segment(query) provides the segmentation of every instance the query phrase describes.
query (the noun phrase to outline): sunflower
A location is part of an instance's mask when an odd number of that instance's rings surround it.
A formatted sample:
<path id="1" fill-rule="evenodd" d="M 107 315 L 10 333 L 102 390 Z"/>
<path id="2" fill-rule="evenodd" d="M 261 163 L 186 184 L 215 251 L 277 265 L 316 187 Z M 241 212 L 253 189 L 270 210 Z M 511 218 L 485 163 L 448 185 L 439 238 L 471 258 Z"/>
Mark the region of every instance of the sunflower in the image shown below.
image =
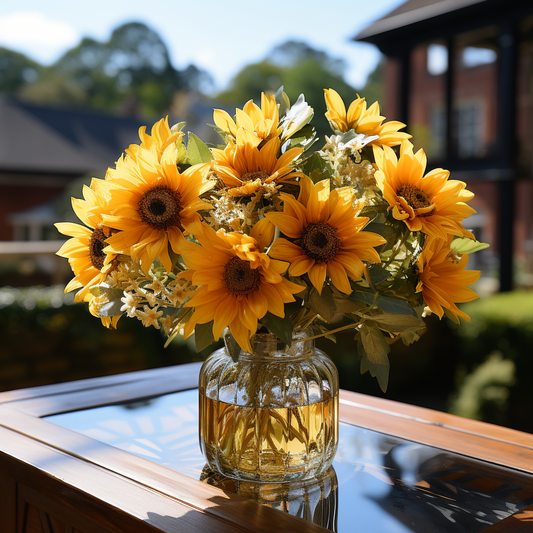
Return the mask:
<path id="1" fill-rule="evenodd" d="M 267 213 L 266 218 L 281 230 L 287 238 L 277 238 L 268 253 L 273 257 L 290 262 L 289 275 L 300 276 L 307 273 L 311 282 L 318 292 L 321 293 L 327 274 L 336 288 L 342 292 L 349 294 L 352 290 L 348 278 L 358 281 L 362 278 L 364 267 L 362 261 L 380 262 L 380 257 L 374 247 L 386 243 L 385 239 L 374 233 L 361 231 L 368 222 L 369 218 L 356 216 L 360 209 L 360 202 L 354 208 L 354 194 L 351 188 L 334 189 L 330 194 L 330 180 L 323 180 L 314 185 L 309 177 L 304 177 L 300 182 L 301 189 L 298 200 L 287 194 L 281 195 L 284 202 L 284 213 Z"/>
<path id="2" fill-rule="evenodd" d="M 99 184 L 102 180 L 93 179 L 91 187 L 83 186 L 83 200 L 72 198 L 72 206 L 75 213 L 85 226 L 73 223 L 56 223 L 55 225 L 59 232 L 72 238 L 62 245 L 57 255 L 67 258 L 75 276 L 66 286 L 65 292 L 80 289 L 75 296 L 75 302 L 85 301 L 89 302 L 93 298 L 89 291 L 93 287 L 103 282 L 107 276 L 116 266 L 115 256 L 108 256 L 102 251 L 107 245 L 107 239 L 116 231 L 102 223 L 102 218 L 100 214 L 91 212 L 94 207 L 105 208 L 108 201 L 102 196 Z M 119 316 L 111 318 L 101 317 L 105 327 L 116 326 Z"/>
<path id="3" fill-rule="evenodd" d="M 445 239 L 436 239 L 429 237 L 425 243 L 417 264 L 419 280 L 416 291 L 422 293 L 425 302 L 432 312 L 443 318 L 444 308 L 451 312 L 457 320 L 461 317 L 470 321 L 470 317 L 454 304 L 469 302 L 478 298 L 477 294 L 468 287 L 479 279 L 481 271 L 464 271 L 468 261 L 468 255 L 457 256 L 449 247 L 453 237 Z"/>
<path id="4" fill-rule="evenodd" d="M 210 182 L 205 182 L 204 166 L 193 166 L 181 174 L 174 163 L 165 163 L 159 164 L 155 155 L 142 149 L 137 152 L 135 160 L 130 158 L 120 166 L 120 173 L 115 174 L 112 179 L 106 181 L 110 198 L 108 208 L 113 214 L 103 214 L 104 223 L 110 227 L 121 231 L 109 238 L 106 252 L 130 255 L 134 261 L 140 261 L 145 272 L 149 269 L 154 260 L 158 257 L 168 272 L 172 270 L 172 262 L 169 255 L 168 243 L 175 252 L 182 236 L 183 226 L 199 218 L 198 210 L 212 207 L 198 198 L 214 185 Z"/>
<path id="5" fill-rule="evenodd" d="M 423 149 L 413 154 L 413 145 L 406 140 L 401 146 L 399 159 L 390 147 L 374 148 L 375 159 L 379 170 L 375 172 L 375 177 L 389 205 L 395 219 L 404 221 L 410 231 L 421 231 L 436 238 L 446 239 L 449 234 L 474 238 L 472 233 L 464 229 L 461 222 L 476 211 L 465 203 L 473 198 L 474 194 L 467 190 L 464 181 L 448 180 L 449 172 L 440 168 L 433 170 L 424 176 L 427 161 Z"/>
<path id="6" fill-rule="evenodd" d="M 213 169 L 215 173 L 224 183 L 230 195 L 237 197 L 252 196 L 264 185 L 292 182 L 295 178 L 304 175 L 290 166 L 291 162 L 302 153 L 303 148 L 293 148 L 287 151 L 278 158 L 281 141 L 277 138 L 271 139 L 260 149 L 252 143 L 253 136 L 241 129 L 237 134 L 237 145 L 229 142 L 224 150 L 216 149 L 212 150 L 215 160 L 213 164 Z"/>
<path id="7" fill-rule="evenodd" d="M 204 324 L 213 321 L 213 336 L 217 340 L 225 327 L 229 327 L 233 336 L 244 351 L 251 352 L 250 338 L 257 330 L 258 322 L 268 312 L 280 317 L 285 317 L 284 304 L 295 300 L 292 295 L 302 291 L 302 287 L 282 277 L 288 264 L 272 259 L 260 250 L 253 229 L 251 236 L 238 233 L 226 233 L 222 230 L 216 231 L 200 221 L 187 225 L 186 229 L 197 238 L 199 245 L 183 240 L 180 246 L 183 260 L 188 269 L 186 273 L 195 285 L 200 286 L 195 295 L 184 306 L 194 308 L 194 312 L 184 330 L 185 339 L 193 332 L 196 324 Z"/>
<path id="8" fill-rule="evenodd" d="M 365 98 L 358 98 L 351 103 L 347 112 L 344 102 L 338 93 L 332 89 L 324 89 L 327 109 L 326 116 L 333 130 L 341 132 L 345 132 L 352 130 L 359 134 L 364 134 L 368 136 L 379 136 L 379 138 L 371 142 L 371 144 L 383 146 L 395 146 L 401 144 L 404 140 L 409 139 L 412 135 L 397 131 L 406 126 L 402 123 L 397 121 L 392 121 L 382 124 L 385 118 L 379 114 L 379 105 L 376 101 L 367 110 L 367 104 Z"/>
<path id="9" fill-rule="evenodd" d="M 141 145 L 133 144 L 126 150 L 126 154 L 134 159 L 141 148 L 147 150 L 153 154 L 159 162 L 177 163 L 178 155 L 177 141 L 184 135 L 183 132 L 173 132 L 169 126 L 168 117 L 166 117 L 153 124 L 150 135 L 146 133 L 146 126 L 142 126 L 139 130 L 139 137 L 141 141 Z M 111 177 L 113 174 L 113 170 L 111 170 Z"/>
<path id="10" fill-rule="evenodd" d="M 215 124 L 225 135 L 236 139 L 238 130 L 241 128 L 253 135 L 252 136 L 254 146 L 258 145 L 262 142 L 275 137 L 279 137 L 283 129 L 282 127 L 278 127 L 279 119 L 279 109 L 274 96 L 261 93 L 261 109 L 251 100 L 247 102 L 242 110 L 236 109 L 235 121 L 225 110 L 215 109 L 213 116 Z"/>

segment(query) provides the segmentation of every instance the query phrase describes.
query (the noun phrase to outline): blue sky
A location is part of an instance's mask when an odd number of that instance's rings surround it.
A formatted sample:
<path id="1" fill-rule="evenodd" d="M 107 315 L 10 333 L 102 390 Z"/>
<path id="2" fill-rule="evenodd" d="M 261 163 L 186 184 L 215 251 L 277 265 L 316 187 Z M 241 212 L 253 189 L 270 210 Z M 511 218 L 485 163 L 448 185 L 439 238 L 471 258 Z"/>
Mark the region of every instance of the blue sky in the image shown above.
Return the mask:
<path id="1" fill-rule="evenodd" d="M 174 67 L 182 68 L 192 63 L 206 70 L 214 77 L 217 89 L 223 89 L 228 82 L 244 65 L 263 59 L 273 47 L 290 39 L 303 40 L 335 57 L 344 59 L 348 65 L 346 80 L 358 89 L 379 60 L 379 52 L 373 46 L 349 41 L 359 30 L 401 4 L 404 0 L 339 0 L 315 1 L 272 0 L 268 2 L 253 2 L 249 0 L 206 0 L 202 1 L 182 0 L 93 0 L 83 3 L 60 0 L 26 0 L 15 7 L 14 3 L 2 2 L 0 6 L 0 45 L 22 52 L 44 64 L 52 63 L 65 51 L 79 42 L 85 35 L 100 40 L 107 40 L 114 28 L 124 23 L 134 21 L 143 22 L 159 33 L 168 47 Z"/>

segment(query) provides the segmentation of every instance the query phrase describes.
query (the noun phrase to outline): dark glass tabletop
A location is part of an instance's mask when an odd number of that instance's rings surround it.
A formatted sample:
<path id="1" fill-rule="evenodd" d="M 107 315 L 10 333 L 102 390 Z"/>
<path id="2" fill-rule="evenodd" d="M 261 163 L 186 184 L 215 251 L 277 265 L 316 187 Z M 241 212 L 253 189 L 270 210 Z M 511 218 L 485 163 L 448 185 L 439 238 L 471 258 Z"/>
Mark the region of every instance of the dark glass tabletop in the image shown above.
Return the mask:
<path id="1" fill-rule="evenodd" d="M 192 477 L 319 524 L 339 533 L 351 533 L 355 531 L 377 531 L 381 533 L 478 532 L 533 503 L 533 485 L 530 478 L 515 471 L 410 441 L 341 423 L 339 448 L 331 469 L 319 479 L 303 483 L 267 484 L 234 481 L 214 473 L 207 468 L 198 444 L 198 394 L 195 389 L 132 403 L 102 407 L 47 417 L 52 422 L 145 458 Z"/>

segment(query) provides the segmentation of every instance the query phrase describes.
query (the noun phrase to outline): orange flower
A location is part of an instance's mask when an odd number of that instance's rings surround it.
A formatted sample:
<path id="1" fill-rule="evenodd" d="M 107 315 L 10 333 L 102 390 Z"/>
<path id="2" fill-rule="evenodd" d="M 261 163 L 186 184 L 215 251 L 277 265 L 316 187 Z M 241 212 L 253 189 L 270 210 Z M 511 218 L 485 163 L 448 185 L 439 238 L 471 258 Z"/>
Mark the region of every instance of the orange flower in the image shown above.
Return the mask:
<path id="1" fill-rule="evenodd" d="M 449 247 L 453 237 L 446 239 L 436 239 L 429 237 L 425 243 L 417 264 L 419 275 L 419 280 L 416 291 L 422 293 L 425 302 L 430 309 L 442 319 L 444 312 L 444 308 L 450 311 L 457 320 L 461 317 L 470 321 L 470 317 L 454 304 L 469 302 L 478 298 L 477 294 L 468 287 L 479 279 L 481 271 L 464 271 L 469 259 L 466 254 L 458 259 Z"/>
<path id="2" fill-rule="evenodd" d="M 181 174 L 174 163 L 159 163 L 155 154 L 141 148 L 133 158 L 126 158 L 113 177 L 105 182 L 110 196 L 108 208 L 113 214 L 103 214 L 104 224 L 121 231 L 108 238 L 106 252 L 130 255 L 133 260 L 141 262 L 143 270 L 147 272 L 154 260 L 158 257 L 168 272 L 172 271 L 172 262 L 169 255 L 168 244 L 175 252 L 182 237 L 183 226 L 200 218 L 198 210 L 211 208 L 210 204 L 202 201 L 199 196 L 212 187 L 213 183 L 205 181 L 205 166 L 201 165 L 191 167 Z"/>
<path id="3" fill-rule="evenodd" d="M 287 151 L 278 158 L 281 141 L 277 137 L 270 140 L 260 149 L 251 142 L 252 135 L 241 129 L 237 134 L 237 144 L 229 143 L 224 150 L 212 150 L 215 160 L 213 167 L 215 173 L 223 181 L 231 195 L 237 197 L 251 196 L 264 185 L 293 182 L 296 177 L 304 175 L 290 166 L 291 162 L 301 154 L 304 149 L 298 148 L 293 148 Z"/>
<path id="4" fill-rule="evenodd" d="M 465 236 L 474 239 L 473 234 L 463 228 L 461 221 L 475 212 L 466 202 L 473 198 L 474 194 L 467 190 L 465 183 L 454 180 L 448 180 L 449 172 L 442 169 L 435 169 L 424 176 L 427 160 L 423 149 L 413 154 L 413 145 L 406 140 L 401 146 L 399 160 L 391 148 L 387 147 L 381 149 L 374 147 L 374 153 L 379 170 L 375 172 L 375 177 L 383 192 L 395 219 L 403 221 L 411 231 L 421 231 L 436 238 L 447 239 L 448 235 Z"/>
<path id="5" fill-rule="evenodd" d="M 390 121 L 383 124 L 385 118 L 379 114 L 379 105 L 377 101 L 367 109 L 365 98 L 358 98 L 351 103 L 347 112 L 344 102 L 338 93 L 332 89 L 324 89 L 327 109 L 326 116 L 333 130 L 341 132 L 346 132 L 354 129 L 356 133 L 371 136 L 380 136 L 377 140 L 372 141 L 370 144 L 382 146 L 393 146 L 401 144 L 404 140 L 409 139 L 412 135 L 397 131 L 406 126 L 402 123 L 397 121 Z"/>
<path id="6" fill-rule="evenodd" d="M 378 234 L 361 231 L 370 219 L 357 216 L 361 205 L 354 206 L 354 191 L 350 188 L 335 189 L 330 193 L 330 180 L 324 180 L 314 185 L 309 177 L 305 177 L 300 180 L 301 191 L 298 200 L 287 194 L 281 195 L 284 202 L 284 213 L 268 213 L 265 217 L 282 231 L 287 238 L 277 238 L 268 253 L 273 257 L 290 262 L 289 275 L 300 276 L 307 273 L 311 282 L 318 292 L 321 293 L 327 274 L 337 289 L 348 294 L 352 291 L 348 277 L 357 281 L 362 278 L 364 268 L 363 261 L 380 262 L 380 257 L 374 247 L 387 242 Z"/>
<path id="7" fill-rule="evenodd" d="M 92 212 L 94 208 L 107 209 L 107 199 L 101 186 L 102 180 L 92 179 L 91 187 L 83 186 L 83 200 L 72 198 L 72 207 L 77 216 L 85 225 L 70 223 L 55 223 L 56 227 L 60 233 L 72 237 L 62 245 L 57 255 L 67 258 L 75 276 L 66 286 L 65 292 L 79 289 L 75 296 L 75 302 L 92 301 L 90 289 L 101 283 L 106 279 L 107 275 L 115 266 L 115 255 L 108 255 L 103 251 L 107 244 L 107 240 L 115 231 L 103 223 L 101 214 Z M 119 316 L 111 318 L 101 317 L 103 325 L 116 327 Z"/>
<path id="8" fill-rule="evenodd" d="M 141 141 L 141 145 L 132 144 L 126 150 L 126 154 L 134 159 L 141 148 L 147 150 L 156 156 L 157 160 L 161 162 L 176 163 L 178 156 L 178 151 L 176 143 L 184 134 L 181 132 L 172 132 L 169 126 L 168 117 L 166 117 L 153 124 L 150 135 L 146 133 L 146 126 L 142 126 L 139 130 L 139 136 Z M 111 168 L 111 177 L 114 172 Z"/>
<path id="9" fill-rule="evenodd" d="M 252 142 L 255 147 L 262 142 L 280 135 L 282 128 L 278 127 L 279 117 L 278 105 L 275 100 L 275 96 L 261 93 L 261 109 L 251 99 L 247 102 L 242 110 L 236 109 L 236 121 L 225 111 L 218 109 L 214 110 L 213 118 L 216 126 L 225 134 L 236 139 L 237 135 L 239 129 L 243 129 L 252 135 Z"/>
<path id="10" fill-rule="evenodd" d="M 251 237 L 240 233 L 225 233 L 222 229 L 216 232 L 204 223 L 196 222 L 185 227 L 195 237 L 201 245 L 183 241 L 180 246 L 180 252 L 188 271 L 183 274 L 199 287 L 196 293 L 184 306 L 194 308 L 194 313 L 184 329 L 185 339 L 193 332 L 196 325 L 213 322 L 213 336 L 217 340 L 225 327 L 229 327 L 233 336 L 243 350 L 251 352 L 250 338 L 257 330 L 258 322 L 268 312 L 280 317 L 285 317 L 284 304 L 294 301 L 293 294 L 301 292 L 302 288 L 282 277 L 288 265 L 280 261 L 274 260 L 260 250 L 253 230 Z"/>

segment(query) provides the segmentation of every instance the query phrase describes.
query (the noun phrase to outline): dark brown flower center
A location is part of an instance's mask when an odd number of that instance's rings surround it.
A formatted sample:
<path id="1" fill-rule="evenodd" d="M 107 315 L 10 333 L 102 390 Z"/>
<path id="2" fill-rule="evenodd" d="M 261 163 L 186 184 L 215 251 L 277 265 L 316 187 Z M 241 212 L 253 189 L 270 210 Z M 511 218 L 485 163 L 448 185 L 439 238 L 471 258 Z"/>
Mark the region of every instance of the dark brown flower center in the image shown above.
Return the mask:
<path id="1" fill-rule="evenodd" d="M 151 189 L 144 193 L 138 205 L 138 210 L 142 220 L 154 228 L 159 229 L 164 229 L 170 226 L 180 226 L 181 198 L 180 193 L 165 186 L 159 186 Z"/>
<path id="2" fill-rule="evenodd" d="M 260 273 L 255 269 L 251 269 L 249 262 L 243 260 L 236 256 L 234 256 L 224 265 L 223 277 L 226 287 L 232 294 L 239 295 L 246 295 L 254 292 L 259 289 L 260 281 Z"/>
<path id="3" fill-rule="evenodd" d="M 327 262 L 336 256 L 340 249 L 341 245 L 341 241 L 336 235 L 337 229 L 326 223 L 322 222 L 316 222 L 308 225 L 303 231 L 299 243 L 305 254 L 310 258 Z"/>
<path id="4" fill-rule="evenodd" d="M 406 184 L 401 187 L 397 192 L 397 196 L 401 197 L 414 209 L 426 208 L 431 206 L 432 202 L 430 196 L 426 192 L 421 189 L 417 187 L 412 185 Z M 418 216 L 427 217 L 434 213 L 434 208 L 432 211 L 420 215 Z"/>
<path id="5" fill-rule="evenodd" d="M 106 239 L 109 235 L 106 235 L 103 229 L 97 227 L 93 232 L 90 238 L 89 243 L 89 248 L 91 263 L 97 270 L 101 270 L 103 267 L 106 254 L 102 250 L 107 246 Z"/>
<path id="6" fill-rule="evenodd" d="M 260 179 L 263 184 L 265 181 L 269 176 L 268 172 L 262 171 L 256 171 L 254 172 L 248 172 L 241 176 L 241 180 L 244 182 L 250 181 L 254 181 L 258 179 Z"/>

